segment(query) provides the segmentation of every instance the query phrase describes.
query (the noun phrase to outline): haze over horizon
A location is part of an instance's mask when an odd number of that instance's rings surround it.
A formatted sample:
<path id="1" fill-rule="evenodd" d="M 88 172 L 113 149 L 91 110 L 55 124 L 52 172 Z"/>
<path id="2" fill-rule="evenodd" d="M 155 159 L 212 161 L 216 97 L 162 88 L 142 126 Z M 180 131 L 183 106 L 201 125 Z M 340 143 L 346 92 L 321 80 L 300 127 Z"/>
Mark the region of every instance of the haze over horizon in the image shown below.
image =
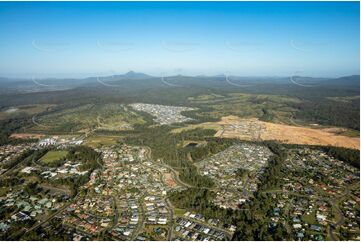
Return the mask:
<path id="1" fill-rule="evenodd" d="M 234 2 L 230 3 L 208 2 L 158 2 L 154 3 L 140 2 L 33 2 L 0 2 L 0 30 L 3 34 L 1 42 L 0 77 L 9 77 L 30 78 L 35 75 L 39 77 L 72 77 L 77 78 L 125 73 L 131 70 L 156 76 L 185 75 L 217 75 L 225 73 L 241 76 L 287 76 L 294 75 L 318 77 L 338 77 L 359 74 L 360 59 L 359 2 Z"/>
<path id="2" fill-rule="evenodd" d="M 25 80 L 56 79 L 60 80 L 73 79 L 82 79 L 102 77 L 122 76 L 127 77 L 125 76 L 133 77 L 137 75 L 144 75 L 144 78 L 149 78 L 172 77 L 176 76 L 193 77 L 210 77 L 231 76 L 245 78 L 249 77 L 252 78 L 260 77 L 261 78 L 284 78 L 297 77 L 312 78 L 335 79 L 339 78 L 356 76 L 360 76 L 359 73 L 347 75 L 333 76 L 316 76 L 302 75 L 302 73 L 297 73 L 297 72 L 292 75 L 287 76 L 285 75 L 241 75 L 226 73 L 221 73 L 212 75 L 202 74 L 192 74 L 172 73 L 165 73 L 167 72 L 159 73 L 162 75 L 151 75 L 147 73 L 130 70 L 123 73 L 113 72 L 113 71 L 98 73 L 93 73 L 85 74 L 77 73 L 47 74 L 41 73 L 36 74 L 32 74 L 32 76 L 13 77 L 9 76 L 0 76 L 1 79 L 8 80 Z"/>

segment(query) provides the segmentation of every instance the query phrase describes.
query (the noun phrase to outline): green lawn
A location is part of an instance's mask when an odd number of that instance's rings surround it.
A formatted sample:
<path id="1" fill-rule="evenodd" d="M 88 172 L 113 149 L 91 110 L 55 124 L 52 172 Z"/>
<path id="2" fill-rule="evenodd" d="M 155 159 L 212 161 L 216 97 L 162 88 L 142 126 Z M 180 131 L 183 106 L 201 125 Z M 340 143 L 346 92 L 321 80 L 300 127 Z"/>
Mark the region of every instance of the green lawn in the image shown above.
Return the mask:
<path id="1" fill-rule="evenodd" d="M 175 208 L 174 211 L 175 215 L 180 216 L 181 216 L 187 211 L 185 209 Z"/>
<path id="2" fill-rule="evenodd" d="M 302 218 L 303 221 L 309 224 L 315 224 L 317 223 L 316 216 L 315 212 L 313 212 L 308 215 L 303 215 Z"/>
<path id="3" fill-rule="evenodd" d="M 59 160 L 63 158 L 65 158 L 68 153 L 68 151 L 50 151 L 46 153 L 40 160 L 45 163 L 50 163 L 54 161 Z"/>
<path id="4" fill-rule="evenodd" d="M 0 196 L 7 196 L 5 195 L 9 192 L 9 188 L 5 187 L 1 187 L 0 190 Z"/>

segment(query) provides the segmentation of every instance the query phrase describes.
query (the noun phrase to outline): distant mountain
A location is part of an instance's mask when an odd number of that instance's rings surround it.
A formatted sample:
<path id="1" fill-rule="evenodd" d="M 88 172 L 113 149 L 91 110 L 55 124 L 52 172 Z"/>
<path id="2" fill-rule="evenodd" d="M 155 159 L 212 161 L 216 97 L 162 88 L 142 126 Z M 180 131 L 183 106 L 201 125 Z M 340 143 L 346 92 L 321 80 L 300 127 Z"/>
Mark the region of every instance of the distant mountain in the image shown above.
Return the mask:
<path id="1" fill-rule="evenodd" d="M 238 88 L 253 90 L 254 92 L 269 91 L 271 88 L 279 90 L 277 91 L 285 90 L 291 86 L 303 88 L 306 87 L 315 87 L 339 89 L 347 89 L 356 92 L 360 86 L 360 75 L 355 75 L 336 78 L 317 78 L 301 76 L 284 77 L 266 76 L 260 77 L 252 76 L 228 76 L 226 79 L 224 75 L 204 76 L 189 76 L 181 75 L 169 76 L 162 78 L 149 75 L 144 73 L 130 71 L 124 74 L 103 76 L 96 76 L 85 78 L 65 78 L 61 79 L 53 78 L 30 78 L 26 79 L 22 78 L 4 78 L 0 77 L 0 93 L 9 93 L 13 92 L 20 93 L 30 92 L 49 91 L 79 88 L 86 87 L 99 87 L 99 85 L 111 87 L 120 87 L 124 89 L 134 90 L 152 88 L 191 88 L 195 87 L 223 89 Z"/>
<path id="2" fill-rule="evenodd" d="M 0 83 L 15 82 L 21 82 L 26 81 L 29 79 L 21 78 L 14 78 L 0 77 Z"/>
<path id="3" fill-rule="evenodd" d="M 149 74 L 134 72 L 135 71 L 130 71 L 126 73 L 121 75 L 115 75 L 114 77 L 117 79 L 126 79 L 133 80 L 146 79 L 153 78 L 153 76 L 147 75 Z"/>
<path id="4" fill-rule="evenodd" d="M 268 82 L 272 83 L 287 84 L 294 84 L 302 86 L 313 86 L 328 87 L 332 88 L 339 87 L 352 88 L 356 88 L 360 86 L 360 76 L 358 75 L 350 75 L 352 76 L 348 76 L 336 78 L 323 78 L 319 77 L 297 76 L 293 76 L 280 78 L 276 79 L 268 78 L 264 79 L 264 80 L 268 79 Z"/>
<path id="5" fill-rule="evenodd" d="M 360 75 L 353 75 L 351 76 L 347 76 L 338 78 L 330 79 L 326 80 L 328 86 L 329 85 L 346 86 L 360 87 Z"/>

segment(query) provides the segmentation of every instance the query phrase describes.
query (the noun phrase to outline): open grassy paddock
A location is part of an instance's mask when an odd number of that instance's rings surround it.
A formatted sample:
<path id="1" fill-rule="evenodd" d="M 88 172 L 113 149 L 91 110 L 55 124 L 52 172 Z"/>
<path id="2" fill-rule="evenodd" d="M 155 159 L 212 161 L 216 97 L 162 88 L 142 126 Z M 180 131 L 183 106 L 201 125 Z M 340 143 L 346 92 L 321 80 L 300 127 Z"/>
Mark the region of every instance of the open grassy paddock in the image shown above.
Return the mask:
<path id="1" fill-rule="evenodd" d="M 4 120 L 5 119 L 21 117 L 25 116 L 38 114 L 43 112 L 53 107 L 55 105 L 40 104 L 38 105 L 31 105 L 17 106 L 6 108 L 2 110 L 0 110 L 0 120 Z"/>
<path id="2" fill-rule="evenodd" d="M 109 103 L 105 104 L 89 104 L 78 106 L 78 107 L 61 110 L 47 115 L 37 117 L 33 126 L 28 130 L 47 133 L 48 132 L 72 132 L 84 132 L 88 130 L 101 130 L 112 131 L 129 130 L 133 129 L 133 125 L 146 123 L 145 122 L 142 117 L 122 104 L 114 103 Z"/>
<path id="3" fill-rule="evenodd" d="M 121 137 L 121 136 L 100 135 L 92 135 L 85 140 L 85 145 L 95 148 L 98 148 L 102 146 L 108 146 L 115 145 L 117 142 Z"/>

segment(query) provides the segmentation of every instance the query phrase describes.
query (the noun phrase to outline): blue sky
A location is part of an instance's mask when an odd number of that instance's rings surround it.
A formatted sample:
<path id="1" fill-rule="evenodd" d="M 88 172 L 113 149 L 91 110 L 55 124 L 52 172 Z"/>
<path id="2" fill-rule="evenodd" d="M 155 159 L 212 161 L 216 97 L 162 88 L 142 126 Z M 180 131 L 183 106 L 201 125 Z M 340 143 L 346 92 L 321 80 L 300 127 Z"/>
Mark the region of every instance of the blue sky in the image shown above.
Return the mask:
<path id="1" fill-rule="evenodd" d="M 22 2 L 0 2 L 0 76 L 19 77 L 43 76 L 64 77 L 75 77 L 128 72 L 132 70 L 156 75 L 165 74 L 226 74 L 261 76 L 269 75 L 276 76 L 300 75 L 323 76 L 341 76 L 359 73 L 360 58 L 359 2 L 169 2 Z"/>

